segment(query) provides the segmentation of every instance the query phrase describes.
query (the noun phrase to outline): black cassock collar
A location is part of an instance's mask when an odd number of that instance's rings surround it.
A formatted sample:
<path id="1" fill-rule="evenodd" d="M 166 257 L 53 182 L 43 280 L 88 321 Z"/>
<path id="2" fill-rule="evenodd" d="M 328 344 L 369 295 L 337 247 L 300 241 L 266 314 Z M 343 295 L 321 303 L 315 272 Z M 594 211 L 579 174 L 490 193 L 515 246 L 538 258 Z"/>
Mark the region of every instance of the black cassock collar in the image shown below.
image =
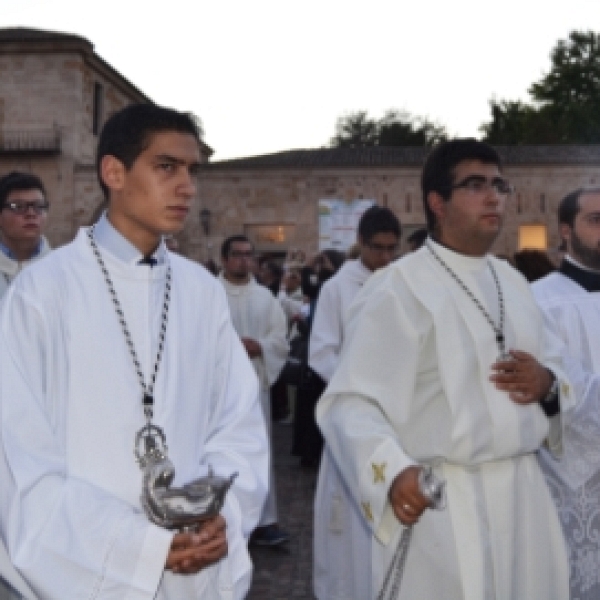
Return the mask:
<path id="1" fill-rule="evenodd" d="M 560 272 L 574 281 L 589 292 L 595 292 L 600 291 L 600 272 L 590 271 L 579 267 L 569 260 L 563 259 L 559 269 Z"/>

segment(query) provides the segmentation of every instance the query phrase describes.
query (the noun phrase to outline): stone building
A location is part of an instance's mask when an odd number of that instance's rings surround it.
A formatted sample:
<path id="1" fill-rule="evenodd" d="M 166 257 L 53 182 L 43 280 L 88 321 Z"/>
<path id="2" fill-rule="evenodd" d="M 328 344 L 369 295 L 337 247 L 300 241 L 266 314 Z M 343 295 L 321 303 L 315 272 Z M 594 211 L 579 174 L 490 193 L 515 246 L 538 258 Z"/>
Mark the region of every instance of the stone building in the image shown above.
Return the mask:
<path id="1" fill-rule="evenodd" d="M 94 52 L 92 43 L 76 35 L 19 28 L 0 29 L 0 175 L 14 168 L 38 173 L 47 186 L 51 203 L 48 234 L 53 246 L 70 241 L 79 226 L 90 222 L 103 200 L 96 181 L 94 155 L 99 130 L 108 116 L 128 103 L 152 101 Z M 181 251 L 196 260 L 219 259 L 219 248 L 225 236 L 245 232 L 261 252 L 283 257 L 289 249 L 297 248 L 312 256 L 319 247 L 319 204 L 321 200 L 355 201 L 364 198 L 392 208 L 403 222 L 405 234 L 425 224 L 418 178 L 426 150 L 419 148 L 379 148 L 294 150 L 268 155 L 208 163 L 212 150 L 203 144 L 204 165 L 199 185 L 199 199 L 179 240 Z M 506 174 L 518 190 L 509 203 L 506 225 L 494 251 L 510 256 L 519 248 L 533 245 L 555 249 L 558 245 L 556 222 L 557 203 L 568 192 L 580 186 L 600 184 L 600 146 L 500 147 L 506 163 Z"/>
<path id="2" fill-rule="evenodd" d="M 415 229 L 426 226 L 420 191 L 420 170 L 426 155 L 424 148 L 374 148 L 295 150 L 273 154 L 204 164 L 200 187 L 200 204 L 211 214 L 209 235 L 195 234 L 192 238 L 195 254 L 204 258 L 218 255 L 217 251 L 222 239 L 230 234 L 244 232 L 255 241 L 259 251 L 279 255 L 291 248 L 298 248 L 310 255 L 317 249 L 319 241 L 318 201 L 326 199 L 353 200 L 370 199 L 393 210 L 403 223 L 404 239 Z M 556 217 L 558 203 L 569 192 L 581 186 L 600 185 L 600 146 L 571 146 L 533 147 L 498 147 L 505 163 L 505 174 L 517 189 L 509 201 L 505 226 L 494 247 L 496 254 L 511 255 L 519 249 L 527 247 L 546 248 L 552 253 L 559 245 Z"/>
<path id="3" fill-rule="evenodd" d="M 16 169 L 34 172 L 45 182 L 51 204 L 47 233 L 52 246 L 70 241 L 80 225 L 89 223 L 103 202 L 101 190 L 97 184 L 94 163 L 97 137 L 105 120 L 114 112 L 131 103 L 144 103 L 152 101 L 93 51 L 93 45 L 84 38 L 74 35 L 22 28 L 0 29 L 0 175 Z M 206 146 L 204 150 L 204 160 L 213 152 Z"/>

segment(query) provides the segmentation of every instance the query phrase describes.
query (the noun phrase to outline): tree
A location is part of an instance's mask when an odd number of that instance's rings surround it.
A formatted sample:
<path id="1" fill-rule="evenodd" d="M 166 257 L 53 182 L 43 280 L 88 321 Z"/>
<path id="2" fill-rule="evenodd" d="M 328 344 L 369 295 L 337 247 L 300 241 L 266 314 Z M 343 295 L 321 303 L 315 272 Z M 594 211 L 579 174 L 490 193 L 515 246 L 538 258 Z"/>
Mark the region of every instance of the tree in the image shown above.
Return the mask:
<path id="1" fill-rule="evenodd" d="M 544 109 L 537 109 L 520 101 L 495 100 L 491 99 L 490 104 L 492 120 L 479 128 L 488 143 L 499 145 L 539 144 L 553 144 L 560 143 L 560 134 L 552 120 L 548 110 Z"/>
<path id="2" fill-rule="evenodd" d="M 591 31 L 586 32 L 572 31 L 567 40 L 559 40 L 551 53 L 551 70 L 541 80 L 532 84 L 528 90 L 533 100 L 532 104 L 502 100 L 490 100 L 492 120 L 479 128 L 487 142 L 502 144 L 600 143 L 600 35 Z"/>
<path id="3" fill-rule="evenodd" d="M 590 31 L 586 32 L 572 31 L 567 41 L 560 40 L 551 53 L 552 68 L 548 74 L 530 87 L 529 92 L 534 100 L 541 106 L 548 109 L 560 130 L 564 142 L 569 143 L 575 142 L 596 143 L 600 142 L 600 35 Z"/>
<path id="4" fill-rule="evenodd" d="M 383 146 L 430 146 L 447 138 L 446 130 L 443 126 L 432 123 L 425 118 L 413 117 L 409 113 L 393 110 L 389 110 L 378 123 L 378 145 Z"/>
<path id="5" fill-rule="evenodd" d="M 360 112 L 351 113 L 346 116 L 338 118 L 336 125 L 336 131 L 335 136 L 330 140 L 330 145 L 334 147 L 366 147 L 376 145 L 377 137 L 377 123 L 373 120 L 367 117 L 367 111 L 358 111 Z"/>
<path id="6" fill-rule="evenodd" d="M 369 118 L 366 111 L 355 112 L 338 119 L 336 125 L 336 135 L 330 140 L 330 145 L 335 147 L 403 146 L 430 146 L 439 141 L 446 139 L 447 135 L 444 127 L 433 123 L 424 118 L 414 117 L 408 113 L 395 110 L 388 110 L 379 122 Z"/>

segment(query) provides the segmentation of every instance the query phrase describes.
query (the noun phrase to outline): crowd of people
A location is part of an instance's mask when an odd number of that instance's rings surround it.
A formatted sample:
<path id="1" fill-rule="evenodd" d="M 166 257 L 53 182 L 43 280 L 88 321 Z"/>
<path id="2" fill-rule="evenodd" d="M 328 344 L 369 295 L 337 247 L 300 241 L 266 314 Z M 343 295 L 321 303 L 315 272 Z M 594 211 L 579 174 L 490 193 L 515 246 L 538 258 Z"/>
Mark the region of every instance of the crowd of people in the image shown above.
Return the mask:
<path id="1" fill-rule="evenodd" d="M 194 198 L 200 161 L 200 136 L 196 123 L 186 114 L 153 105 L 132 105 L 112 115 L 100 133 L 97 157 L 98 178 L 108 209 L 68 245 L 52 251 L 43 234 L 50 206 L 43 182 L 34 174 L 12 171 L 0 180 L 0 600 L 89 598 L 183 599 L 242 599 L 249 592 L 252 570 L 247 544 L 274 546 L 287 543 L 291 536 L 279 523 L 271 434 L 273 420 L 291 425 L 292 450 L 302 467 L 319 470 L 314 509 L 314 593 L 319 600 L 483 600 L 590 600 L 600 598 L 600 538 L 596 535 L 600 510 L 600 346 L 595 338 L 600 319 L 600 189 L 582 187 L 563 198 L 557 214 L 564 253 L 559 265 L 539 251 L 520 250 L 510 261 L 490 254 L 513 190 L 494 148 L 472 139 L 454 139 L 435 146 L 423 167 L 421 183 L 427 227 L 408 236 L 409 252 L 400 257 L 401 224 L 391 209 L 374 205 L 359 218 L 355 245 L 345 254 L 330 248 L 309 258 L 296 249 L 281 260 L 257 256 L 250 238 L 234 234 L 222 243 L 219 263 L 202 267 L 177 254 L 176 239 Z M 207 511 L 207 493 L 215 503 L 215 481 L 228 480 L 217 510 Z"/>

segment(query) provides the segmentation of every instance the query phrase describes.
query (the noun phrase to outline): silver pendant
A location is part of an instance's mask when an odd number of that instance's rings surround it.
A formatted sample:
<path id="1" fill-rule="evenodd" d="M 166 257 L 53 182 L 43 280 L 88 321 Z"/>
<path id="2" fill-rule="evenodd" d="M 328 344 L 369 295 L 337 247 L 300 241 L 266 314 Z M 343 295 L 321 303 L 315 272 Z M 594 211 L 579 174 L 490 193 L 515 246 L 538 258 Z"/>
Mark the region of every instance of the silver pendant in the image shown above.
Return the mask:
<path id="1" fill-rule="evenodd" d="M 182 531 L 196 530 L 199 524 L 219 514 L 224 502 L 226 494 L 237 476 L 237 472 L 227 478 L 214 475 L 209 464 L 209 474 L 196 479 L 178 488 L 170 488 L 175 475 L 175 469 L 167 454 L 166 437 L 162 429 L 149 422 L 136 434 L 134 452 L 143 474 L 141 503 L 150 521 L 167 529 L 178 529 Z"/>

